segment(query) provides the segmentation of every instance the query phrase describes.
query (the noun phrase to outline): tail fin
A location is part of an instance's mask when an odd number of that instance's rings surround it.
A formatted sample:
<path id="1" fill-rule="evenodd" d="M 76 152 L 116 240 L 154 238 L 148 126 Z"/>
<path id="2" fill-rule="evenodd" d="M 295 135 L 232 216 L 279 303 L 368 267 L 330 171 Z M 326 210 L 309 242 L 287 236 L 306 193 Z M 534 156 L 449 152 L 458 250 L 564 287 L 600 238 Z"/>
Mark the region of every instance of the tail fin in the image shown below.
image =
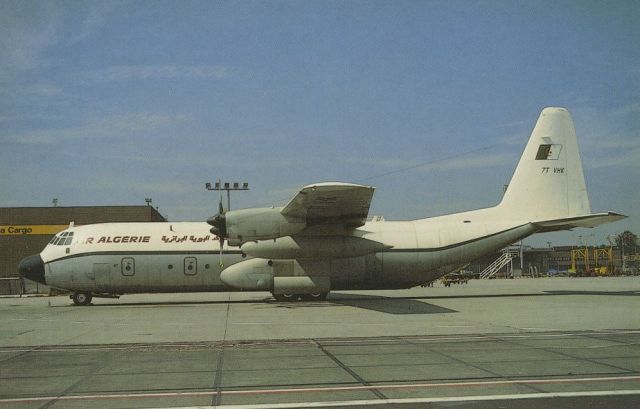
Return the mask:
<path id="1" fill-rule="evenodd" d="M 525 149 L 499 207 L 509 216 L 520 219 L 526 219 L 533 222 L 537 221 L 554 220 L 586 215 L 591 213 L 574 126 L 569 112 L 563 108 L 545 108 L 540 115 Z"/>

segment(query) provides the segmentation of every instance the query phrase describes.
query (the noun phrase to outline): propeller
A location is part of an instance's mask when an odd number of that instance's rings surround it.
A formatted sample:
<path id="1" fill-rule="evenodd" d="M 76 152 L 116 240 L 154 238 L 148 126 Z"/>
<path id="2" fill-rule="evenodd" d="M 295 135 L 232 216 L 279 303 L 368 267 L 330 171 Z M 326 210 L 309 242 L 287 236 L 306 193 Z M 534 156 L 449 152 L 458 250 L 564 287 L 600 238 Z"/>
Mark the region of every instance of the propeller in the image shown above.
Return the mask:
<path id="1" fill-rule="evenodd" d="M 224 267 L 222 259 L 224 241 L 227 234 L 225 213 L 222 202 L 222 195 L 221 195 L 219 204 L 218 213 L 212 217 L 207 219 L 207 223 L 213 226 L 210 230 L 211 233 L 216 235 L 219 239 L 220 246 L 220 250 L 219 261 L 220 267 Z"/>

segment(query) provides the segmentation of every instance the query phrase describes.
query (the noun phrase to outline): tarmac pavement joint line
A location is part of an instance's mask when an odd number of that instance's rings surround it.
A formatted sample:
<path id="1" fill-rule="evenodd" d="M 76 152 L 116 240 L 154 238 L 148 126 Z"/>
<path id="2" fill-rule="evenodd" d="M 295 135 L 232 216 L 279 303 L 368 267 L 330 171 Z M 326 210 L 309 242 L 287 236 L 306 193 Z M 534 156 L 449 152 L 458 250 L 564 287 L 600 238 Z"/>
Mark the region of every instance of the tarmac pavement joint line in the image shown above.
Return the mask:
<path id="1" fill-rule="evenodd" d="M 225 323 L 223 339 L 222 343 L 221 348 L 219 348 L 214 379 L 213 388 L 216 393 L 212 397 L 212 405 L 216 406 L 220 404 L 222 398 L 221 389 L 223 372 L 224 356 L 225 349 L 224 346 L 226 343 L 227 332 L 229 324 L 229 319 L 231 303 L 227 303 L 227 306 L 225 316 Z M 230 293 L 227 301 L 231 301 L 231 295 Z"/>
<path id="2" fill-rule="evenodd" d="M 401 384 L 390 384 L 324 387 L 238 390 L 219 391 L 169 392 L 147 393 L 109 394 L 75 395 L 66 395 L 20 398 L 12 398 L 0 399 L 0 405 L 12 403 L 26 403 L 46 401 L 66 401 L 112 399 L 180 397 L 227 395 L 265 395 L 269 394 L 335 392 L 365 390 L 396 390 L 403 389 L 475 387 L 488 386 L 513 385 L 591 383 L 621 381 L 640 381 L 640 375 L 628 376 L 577 378 L 504 380 L 489 381 Z M 590 396 L 607 396 L 619 394 L 623 390 L 617 391 L 551 392 L 527 394 L 516 394 L 512 396 L 531 396 L 541 398 Z M 241 405 L 217 406 L 199 406 L 194 408 L 226 407 L 230 408 L 247 407 L 263 408 L 288 407 L 280 405 L 252 406 Z M 462 400 L 468 397 L 447 397 L 434 399 L 446 399 L 441 401 L 437 400 L 432 402 L 441 402 Z M 399 403 L 402 399 L 385 399 L 371 400 L 373 402 Z M 510 395 L 485 395 L 487 396 L 502 396 L 491 400 L 510 399 Z M 316 406 L 325 406 L 330 403 L 337 406 L 337 402 L 315 402 Z M 640 389 L 636 390 L 625 390 L 626 394 L 640 394 Z M 483 395 L 479 395 L 469 400 L 482 400 Z M 578 395 L 581 393 L 592 393 L 601 395 Z M 564 393 L 569 393 L 574 395 L 561 396 Z M 427 400 L 416 402 L 431 402 Z"/>
<path id="3" fill-rule="evenodd" d="M 185 343 L 162 343 L 154 344 L 144 343 L 128 344 L 124 345 L 120 344 L 88 345 L 89 346 L 71 345 L 20 347 L 3 347 L 0 353 L 27 352 L 53 352 L 119 350 L 154 350 L 160 348 L 197 348 L 205 346 L 216 345 L 228 347 L 237 345 L 242 346 L 254 346 L 269 345 L 275 342 L 280 343 L 308 345 L 314 345 L 319 342 L 326 346 L 334 344 L 355 344 L 364 342 L 372 338 L 361 337 L 353 339 L 320 338 L 308 339 L 279 339 L 224 341 L 204 341 Z M 612 330 L 608 331 L 591 332 L 577 331 L 554 334 L 535 333 L 482 335 L 444 336 L 433 337 L 409 336 L 402 336 L 402 340 L 431 343 L 447 341 L 490 340 L 527 338 L 531 339 L 538 338 L 560 338 L 581 336 L 614 335 L 631 335 L 640 334 L 640 330 Z M 398 337 L 377 340 L 377 344 L 393 344 L 398 341 Z M 588 349 L 603 348 L 602 346 L 592 347 L 581 347 L 579 349 L 590 348 Z M 627 345 L 638 345 L 636 343 Z"/>
<path id="4" fill-rule="evenodd" d="M 385 395 L 377 389 L 372 387 L 371 384 L 367 382 L 355 372 L 342 362 L 336 356 L 326 349 L 320 343 L 316 342 L 317 347 L 329 358 L 341 368 L 345 371 L 357 381 L 368 388 L 370 391 L 380 399 L 386 399 Z"/>
<path id="5" fill-rule="evenodd" d="M 587 335 L 591 336 L 600 335 L 631 335 L 640 334 L 640 330 L 612 330 L 610 331 L 600 331 L 596 332 L 590 331 L 575 331 L 559 333 L 549 333 L 527 332 L 516 334 L 506 334 L 500 333 L 489 335 L 458 335 L 452 336 L 448 335 L 442 336 L 431 336 L 427 337 L 419 336 L 402 336 L 403 340 L 414 341 L 419 341 L 427 343 L 433 343 L 445 341 L 460 341 L 462 342 L 470 340 L 494 340 L 516 338 L 514 339 L 525 338 L 561 338 L 581 336 Z M 331 338 L 327 339 L 316 338 L 316 340 L 321 340 L 324 345 L 331 345 L 331 343 L 347 344 L 348 343 L 360 343 L 370 338 L 357 338 L 348 340 Z M 394 338 L 383 339 L 376 341 L 379 343 L 396 343 L 397 337 Z"/>
<path id="6" fill-rule="evenodd" d="M 307 408 L 322 407 L 345 406 L 365 406 L 395 404 L 428 403 L 463 402 L 476 401 L 515 400 L 528 399 L 587 397 L 610 396 L 633 395 L 640 394 L 640 390 L 617 390 L 612 391 L 561 392 L 501 395 L 487 395 L 456 397 L 426 398 L 389 399 L 377 400 L 361 400 L 345 401 L 323 402 L 310 402 L 275 404 L 237 405 L 224 405 L 213 407 L 202 407 L 204 406 L 173 408 L 172 409 L 265 409 L 290 408 Z"/>

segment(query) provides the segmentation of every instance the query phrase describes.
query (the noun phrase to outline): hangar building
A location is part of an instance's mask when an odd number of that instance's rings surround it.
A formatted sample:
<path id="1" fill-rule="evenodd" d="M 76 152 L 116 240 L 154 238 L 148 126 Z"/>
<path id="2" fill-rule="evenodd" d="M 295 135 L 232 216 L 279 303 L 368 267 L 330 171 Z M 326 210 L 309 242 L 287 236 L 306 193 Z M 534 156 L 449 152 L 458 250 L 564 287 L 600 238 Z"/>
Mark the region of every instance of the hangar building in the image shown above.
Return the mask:
<path id="1" fill-rule="evenodd" d="M 139 206 L 89 206 L 67 207 L 8 207 L 0 208 L 0 295 L 20 293 L 21 289 L 21 281 L 15 280 L 18 276 L 18 264 L 23 257 L 40 252 L 55 234 L 68 227 L 72 221 L 77 225 L 112 222 L 161 222 L 166 220 L 156 209 L 148 205 Z"/>

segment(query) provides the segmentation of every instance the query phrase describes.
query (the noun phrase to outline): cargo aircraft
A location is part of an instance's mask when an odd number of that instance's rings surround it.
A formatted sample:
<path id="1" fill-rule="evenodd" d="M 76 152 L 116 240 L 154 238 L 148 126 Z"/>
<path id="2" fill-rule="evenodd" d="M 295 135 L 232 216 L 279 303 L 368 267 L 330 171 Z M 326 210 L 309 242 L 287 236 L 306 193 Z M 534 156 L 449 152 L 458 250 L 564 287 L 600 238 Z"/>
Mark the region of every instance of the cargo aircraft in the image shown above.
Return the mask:
<path id="1" fill-rule="evenodd" d="M 236 291 L 269 291 L 276 300 L 325 299 L 331 290 L 402 289 L 428 283 L 477 258 L 496 251 L 535 233 L 591 227 L 626 217 L 613 212 L 591 213 L 573 122 L 565 108 L 545 108 L 541 113 L 501 202 L 494 207 L 410 221 L 367 220 L 374 187 L 355 184 L 325 182 L 305 186 L 283 207 L 256 208 L 225 211 L 220 204 L 219 212 L 206 222 L 116 223 L 71 226 L 56 235 L 40 254 L 30 256 L 20 261 L 19 272 L 24 277 L 53 287 L 69 290 L 76 305 L 88 305 L 94 296 L 117 296 L 128 293 Z"/>

